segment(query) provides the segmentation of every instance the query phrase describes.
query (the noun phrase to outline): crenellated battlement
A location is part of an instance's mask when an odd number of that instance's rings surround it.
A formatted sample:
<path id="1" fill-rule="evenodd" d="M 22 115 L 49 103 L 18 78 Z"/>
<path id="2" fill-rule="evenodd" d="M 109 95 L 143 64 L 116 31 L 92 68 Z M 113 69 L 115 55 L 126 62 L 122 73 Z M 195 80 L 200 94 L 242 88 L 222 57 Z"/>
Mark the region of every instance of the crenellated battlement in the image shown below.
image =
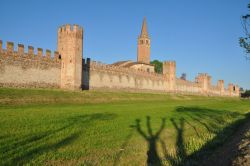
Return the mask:
<path id="1" fill-rule="evenodd" d="M 58 31 L 63 32 L 72 32 L 83 31 L 83 28 L 80 26 L 76 24 L 72 25 L 68 24 L 64 25 L 63 25 L 59 27 Z"/>
<path id="2" fill-rule="evenodd" d="M 59 53 L 55 50 L 53 56 L 50 50 L 46 50 L 44 53 L 42 48 L 37 48 L 37 52 L 35 54 L 35 50 L 33 46 L 28 46 L 26 52 L 24 44 L 17 44 L 17 50 L 13 42 L 6 42 L 6 46 L 4 49 L 2 41 L 0 41 L 0 87 L 12 87 L 47 88 L 59 88 L 60 86 L 61 59 L 59 57 Z"/>
<path id="3" fill-rule="evenodd" d="M 83 29 L 82 27 L 75 24 L 74 25 L 66 24 L 67 25 L 60 26 L 58 29 L 58 36 L 59 38 L 62 34 L 63 36 L 65 35 L 69 36 L 73 35 L 77 35 L 77 37 L 81 38 L 81 37 L 83 34 Z"/>
<path id="4" fill-rule="evenodd" d="M 37 54 L 35 54 L 33 46 L 28 46 L 28 50 L 29 51 L 25 52 L 25 46 L 22 44 L 18 44 L 17 50 L 14 50 L 14 43 L 12 42 L 6 42 L 6 48 L 4 49 L 2 45 L 2 40 L 0 40 L 0 56 L 2 56 L 6 58 L 10 56 L 18 57 L 19 56 L 23 58 L 30 59 L 36 59 L 49 61 L 53 62 L 60 63 L 60 60 L 58 51 L 54 51 L 54 52 L 52 55 L 50 50 L 46 49 L 46 53 L 44 54 L 42 48 L 37 48 Z"/>
<path id="5" fill-rule="evenodd" d="M 198 78 L 208 78 L 209 76 L 209 74 L 207 73 L 198 73 L 197 79 Z"/>
<path id="6" fill-rule="evenodd" d="M 83 63 L 83 69 L 86 69 L 86 67 L 89 67 L 91 71 L 92 70 L 101 70 L 107 72 L 122 74 L 137 75 L 148 77 L 158 79 L 165 79 L 166 77 L 164 75 L 156 73 L 148 72 L 147 72 L 143 70 L 139 70 L 131 68 L 129 68 L 118 66 L 111 65 L 96 61 L 91 61 L 87 59 L 86 61 L 84 58 Z"/>
<path id="7" fill-rule="evenodd" d="M 174 61 L 165 61 L 164 60 L 163 65 L 167 65 L 171 66 L 176 67 L 176 62 Z"/>

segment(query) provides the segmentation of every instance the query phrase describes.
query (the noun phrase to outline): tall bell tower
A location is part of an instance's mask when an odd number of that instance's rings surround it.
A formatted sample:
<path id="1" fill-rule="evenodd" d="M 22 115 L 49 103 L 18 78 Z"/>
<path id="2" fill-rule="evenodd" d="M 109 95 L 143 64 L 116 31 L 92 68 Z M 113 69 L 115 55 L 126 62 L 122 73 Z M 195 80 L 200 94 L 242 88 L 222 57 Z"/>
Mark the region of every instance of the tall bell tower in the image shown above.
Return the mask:
<path id="1" fill-rule="evenodd" d="M 67 24 L 66 26 L 61 26 L 58 30 L 58 41 L 57 49 L 59 53 L 61 56 L 61 87 L 63 89 L 75 90 L 83 88 L 82 87 L 82 73 L 83 43 L 83 28 L 76 25 L 70 26 L 72 25 Z"/>
<path id="2" fill-rule="evenodd" d="M 137 62 L 141 63 L 150 64 L 150 40 L 147 29 L 146 18 L 144 18 L 141 32 L 140 36 L 138 37 L 137 52 Z"/>

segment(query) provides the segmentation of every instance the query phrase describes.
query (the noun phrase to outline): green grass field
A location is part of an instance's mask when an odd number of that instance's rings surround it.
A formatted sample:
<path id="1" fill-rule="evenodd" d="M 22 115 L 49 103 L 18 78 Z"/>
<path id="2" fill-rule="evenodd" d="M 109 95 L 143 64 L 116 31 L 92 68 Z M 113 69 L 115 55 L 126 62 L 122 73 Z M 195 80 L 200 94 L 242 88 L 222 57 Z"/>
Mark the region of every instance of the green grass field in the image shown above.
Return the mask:
<path id="1" fill-rule="evenodd" d="M 194 165 L 211 153 L 214 149 L 220 145 L 249 117 L 246 114 L 250 112 L 250 101 L 236 98 L 218 98 L 196 96 L 174 95 L 142 93 L 108 92 L 82 91 L 84 92 L 68 92 L 56 90 L 8 89 L 0 88 L 0 165 L 97 165 L 145 165 L 152 162 L 156 165 L 173 165 L 190 164 Z"/>

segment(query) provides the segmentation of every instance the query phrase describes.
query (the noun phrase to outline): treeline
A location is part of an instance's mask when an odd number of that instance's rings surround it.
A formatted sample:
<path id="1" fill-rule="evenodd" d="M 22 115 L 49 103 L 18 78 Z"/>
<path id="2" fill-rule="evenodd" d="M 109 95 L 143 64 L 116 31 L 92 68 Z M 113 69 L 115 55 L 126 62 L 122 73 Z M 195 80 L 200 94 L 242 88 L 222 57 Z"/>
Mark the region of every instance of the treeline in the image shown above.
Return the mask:
<path id="1" fill-rule="evenodd" d="M 250 90 L 246 90 L 245 92 L 241 93 L 241 97 L 244 98 L 250 98 Z"/>

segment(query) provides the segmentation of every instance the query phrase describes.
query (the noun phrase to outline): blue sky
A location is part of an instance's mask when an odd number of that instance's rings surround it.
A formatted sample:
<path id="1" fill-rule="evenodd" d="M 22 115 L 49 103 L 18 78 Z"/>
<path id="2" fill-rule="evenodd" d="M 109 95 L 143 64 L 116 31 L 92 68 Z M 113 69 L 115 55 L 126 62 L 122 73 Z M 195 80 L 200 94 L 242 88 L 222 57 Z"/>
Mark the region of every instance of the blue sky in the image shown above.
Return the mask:
<path id="1" fill-rule="evenodd" d="M 250 61 L 246 61 L 243 49 L 239 47 L 238 40 L 240 36 L 244 36 L 240 17 L 248 12 L 247 5 L 250 1 L 246 0 L 166 0 L 159 1 L 145 0 L 70 0 L 22 0 L 1 0 L 0 7 L 0 38 L 4 43 L 5 48 L 5 41 L 12 41 L 16 44 L 21 43 L 26 46 L 31 45 L 36 48 L 40 47 L 44 49 L 56 50 L 57 44 L 57 28 L 61 25 L 68 23 L 81 25 L 84 29 L 84 43 L 83 56 L 106 63 L 111 63 L 122 60 L 136 60 L 137 44 L 137 38 L 140 33 L 143 17 L 147 18 L 148 29 L 151 39 L 151 60 L 155 59 L 162 60 L 175 60 L 177 64 L 177 74 L 178 78 L 183 72 L 187 73 L 188 80 L 193 80 L 197 73 L 204 72 L 209 73 L 212 77 L 214 85 L 218 79 L 224 79 L 227 87 L 228 82 L 237 83 L 242 87 L 250 89 Z"/>

